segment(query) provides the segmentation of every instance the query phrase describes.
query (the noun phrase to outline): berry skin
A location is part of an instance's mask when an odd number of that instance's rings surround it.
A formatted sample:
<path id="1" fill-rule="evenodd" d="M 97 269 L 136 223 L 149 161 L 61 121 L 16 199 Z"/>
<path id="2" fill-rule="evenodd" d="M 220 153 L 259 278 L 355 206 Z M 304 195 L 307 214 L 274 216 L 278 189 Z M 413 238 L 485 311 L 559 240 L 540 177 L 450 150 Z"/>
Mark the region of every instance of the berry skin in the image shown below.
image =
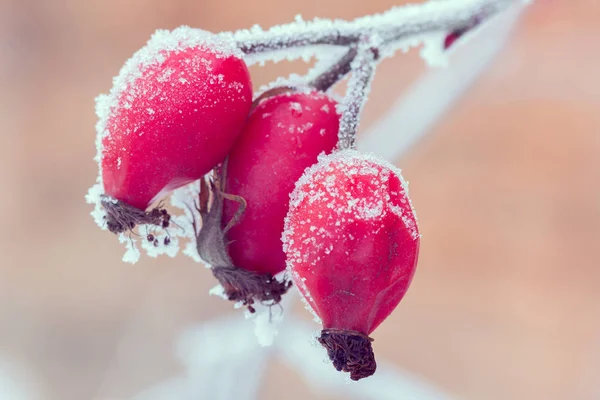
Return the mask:
<path id="1" fill-rule="evenodd" d="M 289 196 L 304 170 L 317 162 L 319 153 L 330 153 L 336 145 L 339 126 L 339 116 L 336 111 L 336 102 L 324 94 L 316 92 L 280 94 L 266 99 L 252 112 L 244 129 L 229 156 L 225 192 L 245 198 L 247 207 L 239 222 L 227 232 L 228 252 L 235 266 L 256 273 L 274 275 L 286 269 L 285 256 L 282 248 L 281 235 L 289 203 Z M 233 218 L 238 207 L 235 202 L 225 201 L 222 221 L 223 227 Z"/>
<path id="2" fill-rule="evenodd" d="M 100 99 L 99 108 L 105 108 L 99 112 L 102 149 L 101 160 L 102 178 L 106 195 L 139 209 L 143 210 L 172 190 L 202 177 L 226 157 L 247 118 L 252 102 L 252 86 L 248 70 L 243 60 L 234 53 L 226 51 L 214 43 L 219 43 L 212 34 L 188 28 L 179 28 L 172 32 L 158 34 L 126 64 L 107 99 Z"/>
<path id="3" fill-rule="evenodd" d="M 290 209 L 286 218 L 283 238 L 287 261 L 294 282 L 310 307 L 323 322 L 323 332 L 319 341 L 326 347 L 336 369 L 351 372 L 351 378 L 356 380 L 374 374 L 375 362 L 368 336 L 396 307 L 408 289 L 417 265 L 420 237 L 414 212 L 409 199 L 406 185 L 397 169 L 387 163 L 351 150 L 346 150 L 321 158 L 318 164 L 308 169 L 297 183 L 291 197 Z"/>

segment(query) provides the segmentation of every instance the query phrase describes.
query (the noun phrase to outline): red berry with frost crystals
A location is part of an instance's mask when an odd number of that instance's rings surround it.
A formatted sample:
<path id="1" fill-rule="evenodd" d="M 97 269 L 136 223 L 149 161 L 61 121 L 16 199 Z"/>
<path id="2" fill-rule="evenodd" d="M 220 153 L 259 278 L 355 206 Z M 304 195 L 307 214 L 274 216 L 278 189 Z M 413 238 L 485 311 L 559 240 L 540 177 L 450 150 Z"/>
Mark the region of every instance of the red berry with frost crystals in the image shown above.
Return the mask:
<path id="1" fill-rule="evenodd" d="M 225 192 L 245 198 L 247 206 L 241 220 L 227 232 L 228 252 L 236 267 L 259 273 L 275 274 L 284 270 L 286 266 L 281 240 L 285 216 L 288 210 L 289 196 L 304 170 L 317 162 L 319 153 L 330 153 L 336 145 L 339 126 L 339 116 L 336 111 L 336 102 L 324 94 L 317 92 L 304 93 L 298 92 L 277 95 L 266 99 L 252 112 L 239 138 L 228 157 Z M 222 223 L 224 227 L 233 218 L 238 206 L 235 202 L 225 201 Z"/>
<path id="2" fill-rule="evenodd" d="M 407 187 L 398 170 L 387 163 L 351 150 L 346 150 L 321 158 L 318 164 L 307 170 L 297 184 L 293 192 L 283 238 L 287 261 L 294 282 L 310 307 L 323 322 L 323 331 L 319 340 L 327 350 L 336 368 L 351 373 L 351 378 L 357 380 L 373 374 L 376 366 L 368 335 L 394 310 L 408 289 L 416 268 L 420 239 L 415 215 L 408 197 Z"/>
<path id="3" fill-rule="evenodd" d="M 159 31 L 123 68 L 110 95 L 99 99 L 98 110 L 102 150 L 101 157 L 102 178 L 106 194 L 129 205 L 142 210 L 170 191 L 203 176 L 224 159 L 242 128 L 251 106 L 252 87 L 248 69 L 235 48 L 217 36 L 203 31 L 182 27 L 171 32 Z"/>

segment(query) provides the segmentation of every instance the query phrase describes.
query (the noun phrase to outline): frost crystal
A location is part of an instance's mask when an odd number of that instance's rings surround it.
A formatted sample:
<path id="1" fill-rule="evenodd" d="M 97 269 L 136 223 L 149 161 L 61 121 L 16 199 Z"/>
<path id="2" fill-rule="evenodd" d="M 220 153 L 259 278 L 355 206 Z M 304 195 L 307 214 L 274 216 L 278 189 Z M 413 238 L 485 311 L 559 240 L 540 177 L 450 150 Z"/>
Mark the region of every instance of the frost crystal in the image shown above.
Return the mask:
<path id="1" fill-rule="evenodd" d="M 260 306 L 253 318 L 254 320 L 254 331 L 260 346 L 265 347 L 272 346 L 279 331 L 278 326 L 283 320 L 283 309 L 273 309 L 270 307 L 264 307 Z"/>
<path id="2" fill-rule="evenodd" d="M 140 256 L 140 252 L 136 244 L 137 240 L 123 233 L 120 233 L 118 239 L 119 237 L 119 242 L 125 244 L 126 252 L 123 257 L 122 261 L 127 263 L 134 264 L 139 260 Z"/>
<path id="3" fill-rule="evenodd" d="M 228 300 L 228 297 L 226 296 L 224 287 L 222 285 L 218 284 L 209 290 L 209 295 L 210 295 L 222 298 L 226 300 Z"/>

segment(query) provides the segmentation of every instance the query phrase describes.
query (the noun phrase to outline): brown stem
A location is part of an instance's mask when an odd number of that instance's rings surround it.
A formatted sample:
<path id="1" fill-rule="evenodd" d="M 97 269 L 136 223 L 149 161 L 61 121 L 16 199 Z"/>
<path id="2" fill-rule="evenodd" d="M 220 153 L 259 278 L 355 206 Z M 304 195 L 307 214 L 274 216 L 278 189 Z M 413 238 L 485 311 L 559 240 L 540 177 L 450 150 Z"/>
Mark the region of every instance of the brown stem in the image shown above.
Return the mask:
<path id="1" fill-rule="evenodd" d="M 323 329 L 318 340 L 323 347 L 327 350 L 328 355 L 337 371 L 349 372 L 351 379 L 356 381 L 370 376 L 374 374 L 376 370 L 376 363 L 374 354 L 371 343 L 373 339 L 362 333 L 356 331 L 333 329 Z"/>

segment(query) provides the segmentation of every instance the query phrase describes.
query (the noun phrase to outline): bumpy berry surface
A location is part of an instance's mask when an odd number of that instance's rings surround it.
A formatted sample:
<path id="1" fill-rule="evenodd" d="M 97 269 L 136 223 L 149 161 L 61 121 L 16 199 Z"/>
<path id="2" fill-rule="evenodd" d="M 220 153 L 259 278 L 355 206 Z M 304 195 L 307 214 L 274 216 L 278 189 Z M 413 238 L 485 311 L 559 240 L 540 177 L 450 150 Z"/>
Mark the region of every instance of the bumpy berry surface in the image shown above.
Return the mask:
<path id="1" fill-rule="evenodd" d="M 102 148 L 101 163 L 102 177 L 106 194 L 143 210 L 151 203 L 173 189 L 200 178 L 225 158 L 242 128 L 251 107 L 252 87 L 248 70 L 243 60 L 213 39 L 214 35 L 188 28 L 179 28 L 172 32 L 160 32 L 128 62 L 121 72 L 110 95 L 99 101 L 103 114 L 99 123 Z"/>
<path id="2" fill-rule="evenodd" d="M 335 101 L 322 93 L 313 92 L 282 94 L 264 100 L 252 113 L 243 131 L 228 157 L 226 192 L 243 197 L 247 203 L 247 208 L 240 222 L 227 233 L 230 256 L 235 266 L 255 272 L 277 274 L 285 269 L 285 255 L 282 248 L 281 235 L 289 203 L 289 195 L 305 169 L 316 163 L 319 153 L 330 153 L 336 145 L 339 122 Z M 237 208 L 237 203 L 225 200 L 222 224 L 227 224 L 233 217 Z"/>
<path id="3" fill-rule="evenodd" d="M 406 184 L 397 169 L 385 162 L 348 150 L 321 158 L 318 164 L 307 170 L 297 184 L 292 196 L 283 237 L 287 260 L 294 282 L 313 310 L 322 321 L 324 329 L 350 330 L 369 334 L 392 312 L 404 295 L 412 279 L 417 262 L 420 238 L 414 213 L 408 197 Z"/>

